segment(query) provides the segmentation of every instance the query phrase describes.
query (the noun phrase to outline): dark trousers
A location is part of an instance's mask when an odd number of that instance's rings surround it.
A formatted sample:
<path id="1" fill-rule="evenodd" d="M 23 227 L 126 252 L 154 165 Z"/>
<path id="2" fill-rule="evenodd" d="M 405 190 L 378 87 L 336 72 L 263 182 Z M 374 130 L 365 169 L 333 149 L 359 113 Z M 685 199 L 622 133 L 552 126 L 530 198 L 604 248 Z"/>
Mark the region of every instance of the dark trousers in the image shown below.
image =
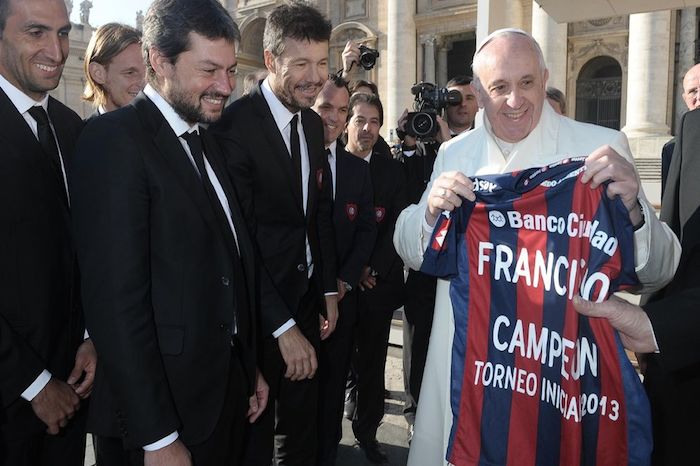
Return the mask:
<path id="1" fill-rule="evenodd" d="M 317 466 L 331 466 L 335 464 L 339 442 L 342 438 L 342 423 L 346 378 L 350 364 L 351 356 L 354 345 L 354 336 L 357 319 L 359 291 L 353 290 L 345 295 L 339 304 L 339 318 L 334 333 L 327 339 L 321 343 L 319 366 L 318 443 Z"/>
<path id="2" fill-rule="evenodd" d="M 237 466 L 243 464 L 241 460 L 248 422 L 246 416 L 249 407 L 246 384 L 240 381 L 248 380 L 238 355 L 235 350 L 232 359 L 227 392 L 219 419 L 210 437 L 203 442 L 195 445 L 185 444 L 191 454 L 194 466 Z M 125 449 L 121 438 L 104 437 L 95 435 L 93 439 L 97 466 L 144 466 L 144 453 L 141 448 L 131 449 Z"/>
<path id="3" fill-rule="evenodd" d="M 0 466 L 84 466 L 84 461 L 86 438 L 85 425 L 86 421 L 87 403 L 83 401 L 80 409 L 65 427 L 56 435 L 50 435 L 42 431 L 46 427 L 34 414 L 29 403 L 24 400 L 19 400 L 8 408 L 5 414 L 8 420 L 0 426 Z M 21 427 L 31 423 L 40 429 L 29 434 Z"/>
<path id="4" fill-rule="evenodd" d="M 435 304 L 436 284 L 436 278 L 416 271 L 410 270 L 406 284 L 406 301 L 404 307 L 405 316 L 411 327 L 412 338 L 410 344 L 411 354 L 410 358 L 409 385 L 410 394 L 416 405 L 418 403 L 432 325 Z"/>
<path id="5" fill-rule="evenodd" d="M 355 343 L 357 348 L 353 355 L 357 381 L 357 398 L 356 411 L 352 423 L 353 431 L 357 439 L 363 441 L 375 439 L 377 430 L 384 413 L 384 396 L 385 384 L 384 377 L 389 335 L 393 310 L 377 306 L 373 303 L 372 292 L 360 292 Z"/>
<path id="6" fill-rule="evenodd" d="M 316 461 L 318 382 L 318 376 L 300 381 L 291 381 L 284 376 L 286 365 L 281 355 L 277 340 L 268 336 L 263 342 L 263 357 L 259 368 L 271 388 L 267 409 L 251 427 L 249 440 L 246 446 L 245 466 L 270 466 L 274 454 L 276 462 L 273 464 L 307 466 L 311 465 Z M 302 299 L 298 310 L 294 318 L 299 329 L 314 347 L 318 355 L 320 342 L 319 313 L 321 308 L 318 289 L 312 285 Z"/>

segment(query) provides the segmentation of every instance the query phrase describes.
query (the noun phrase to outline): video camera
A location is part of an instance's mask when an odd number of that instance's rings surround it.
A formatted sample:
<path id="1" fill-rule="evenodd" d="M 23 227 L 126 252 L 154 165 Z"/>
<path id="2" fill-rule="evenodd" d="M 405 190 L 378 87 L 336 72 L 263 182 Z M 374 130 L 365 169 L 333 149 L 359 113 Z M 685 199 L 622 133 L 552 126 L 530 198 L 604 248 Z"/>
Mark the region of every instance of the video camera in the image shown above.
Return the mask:
<path id="1" fill-rule="evenodd" d="M 411 93 L 415 96 L 414 103 L 414 112 L 408 112 L 405 128 L 405 133 L 420 139 L 425 139 L 434 138 L 440 129 L 437 120 L 437 114 L 449 105 L 459 105 L 462 101 L 462 94 L 457 90 L 449 90 L 446 88 L 438 88 L 435 84 L 423 82 L 419 82 L 411 88 Z"/>

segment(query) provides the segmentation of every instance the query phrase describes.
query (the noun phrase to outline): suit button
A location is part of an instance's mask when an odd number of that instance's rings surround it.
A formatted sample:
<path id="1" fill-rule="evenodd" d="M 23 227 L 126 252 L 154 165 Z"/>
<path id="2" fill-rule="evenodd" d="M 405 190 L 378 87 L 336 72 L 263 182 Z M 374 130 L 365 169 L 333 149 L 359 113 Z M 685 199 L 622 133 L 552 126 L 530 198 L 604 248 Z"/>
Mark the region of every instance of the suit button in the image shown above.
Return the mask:
<path id="1" fill-rule="evenodd" d="M 304 272 L 306 270 L 306 266 L 303 264 L 298 264 L 297 266 L 297 270 L 300 272 Z"/>
<path id="2" fill-rule="evenodd" d="M 222 284 L 225 286 L 229 286 L 230 282 L 229 278 L 224 276 L 222 276 L 221 279 Z"/>

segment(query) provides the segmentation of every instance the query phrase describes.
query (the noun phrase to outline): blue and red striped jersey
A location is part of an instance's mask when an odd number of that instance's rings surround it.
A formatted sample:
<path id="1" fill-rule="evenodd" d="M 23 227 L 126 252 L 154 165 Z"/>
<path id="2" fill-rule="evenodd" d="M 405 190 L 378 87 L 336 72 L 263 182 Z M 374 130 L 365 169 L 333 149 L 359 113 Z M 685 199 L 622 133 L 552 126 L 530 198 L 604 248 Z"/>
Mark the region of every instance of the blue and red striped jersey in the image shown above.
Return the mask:
<path id="1" fill-rule="evenodd" d="M 613 292 L 638 284 L 634 264 L 633 228 L 626 209 L 619 198 L 608 199 L 604 185 L 594 190 L 578 180 L 584 169 L 583 158 L 570 158 L 546 167 L 507 174 L 472 178 L 477 199 L 439 217 L 420 271 L 449 279 L 455 326 L 452 354 L 450 399 L 453 421 L 446 459 L 455 466 L 478 465 L 580 465 L 613 466 L 649 464 L 652 445 L 649 403 L 640 381 L 626 354 L 617 333 L 606 320 L 583 317 L 574 310 L 571 299 L 577 294 L 594 301 L 603 301 Z"/>

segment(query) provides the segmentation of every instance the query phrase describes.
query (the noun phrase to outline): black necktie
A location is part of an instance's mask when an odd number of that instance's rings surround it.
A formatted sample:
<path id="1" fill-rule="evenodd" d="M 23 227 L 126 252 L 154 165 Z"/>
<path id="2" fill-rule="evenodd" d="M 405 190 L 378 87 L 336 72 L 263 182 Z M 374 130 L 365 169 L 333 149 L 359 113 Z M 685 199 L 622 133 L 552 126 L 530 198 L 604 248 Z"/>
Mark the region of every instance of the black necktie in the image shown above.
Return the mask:
<path id="1" fill-rule="evenodd" d="M 37 133 L 38 139 L 43 151 L 48 157 L 52 167 L 58 176 L 65 191 L 65 185 L 59 152 L 55 137 L 51 127 L 49 118 L 46 112 L 42 106 L 33 106 L 27 111 L 37 123 Z"/>
<path id="2" fill-rule="evenodd" d="M 234 319 L 232 332 L 235 336 L 239 331 L 238 318 L 238 312 L 239 306 L 247 306 L 244 275 L 238 249 L 236 245 L 232 230 L 221 203 L 208 175 L 204 161 L 203 148 L 202 140 L 199 133 L 193 131 L 184 133 L 180 136 L 187 142 L 206 193 L 219 224 L 233 262 L 233 283 L 237 306 L 234 310 Z M 201 127 L 199 131 L 204 131 Z"/>
<path id="3" fill-rule="evenodd" d="M 297 194 L 303 205 L 302 175 L 301 164 L 301 154 L 299 136 L 297 128 L 298 120 L 298 114 L 295 114 L 291 121 L 290 128 L 290 140 L 291 158 L 294 175 L 296 179 L 295 188 Z"/>

